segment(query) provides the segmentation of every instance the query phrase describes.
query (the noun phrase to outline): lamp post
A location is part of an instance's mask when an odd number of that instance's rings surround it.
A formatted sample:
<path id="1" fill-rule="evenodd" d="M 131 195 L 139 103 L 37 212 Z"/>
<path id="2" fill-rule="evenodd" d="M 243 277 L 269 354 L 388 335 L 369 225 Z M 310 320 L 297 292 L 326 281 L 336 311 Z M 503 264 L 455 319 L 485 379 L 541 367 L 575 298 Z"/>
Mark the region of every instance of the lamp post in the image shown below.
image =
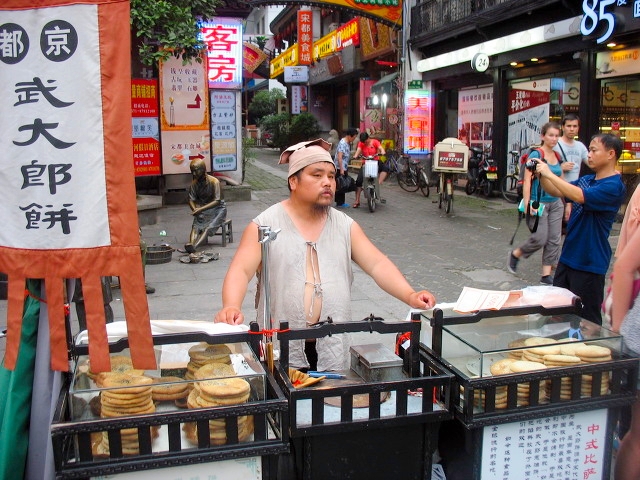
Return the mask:
<path id="1" fill-rule="evenodd" d="M 383 93 L 381 97 L 382 105 L 382 126 L 385 133 L 385 137 L 389 136 L 388 135 L 387 131 L 386 116 L 386 111 L 388 99 L 388 97 L 387 93 Z"/>

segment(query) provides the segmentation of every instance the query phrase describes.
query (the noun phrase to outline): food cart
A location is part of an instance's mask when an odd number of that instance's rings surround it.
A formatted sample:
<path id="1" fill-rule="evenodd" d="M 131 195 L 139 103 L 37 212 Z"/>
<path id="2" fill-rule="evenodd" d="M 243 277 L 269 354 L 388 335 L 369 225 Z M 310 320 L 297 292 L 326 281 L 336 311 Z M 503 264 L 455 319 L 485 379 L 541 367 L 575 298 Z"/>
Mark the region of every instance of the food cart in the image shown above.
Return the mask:
<path id="1" fill-rule="evenodd" d="M 291 443 L 290 470 L 296 472 L 296 478 L 311 479 L 386 478 L 431 479 L 431 456 L 435 448 L 439 422 L 452 417 L 447 407 L 449 401 L 452 375 L 431 356 L 421 355 L 419 349 L 420 315 L 412 321 L 388 322 L 372 316 L 364 321 L 337 324 L 326 322 L 311 328 L 290 330 L 287 323 L 281 323 L 278 336 L 281 349 L 281 356 L 274 374 L 289 403 L 289 421 Z M 399 362 L 389 362 L 374 339 L 371 344 L 352 346 L 350 351 L 351 369 L 337 372 L 345 378 L 327 379 L 307 388 L 297 389 L 288 377 L 289 342 L 352 332 L 367 332 L 393 335 L 404 332 L 411 332 L 410 344 Z"/>
<path id="2" fill-rule="evenodd" d="M 432 327 L 430 340 L 424 335 L 420 346 L 426 353 L 442 362 L 455 376 L 451 408 L 456 419 L 467 431 L 464 454 L 472 467 L 473 478 L 484 480 L 522 478 L 572 479 L 610 479 L 612 440 L 619 409 L 635 402 L 638 359 L 628 357 L 622 350 L 622 337 L 580 317 L 581 302 L 575 297 L 570 305 L 558 307 L 520 306 L 462 314 L 436 308 L 427 320 Z M 530 369 L 499 371 L 501 367 L 519 359 Z M 610 356 L 579 357 L 580 361 L 575 361 L 576 352 L 587 353 L 610 351 Z M 535 363 L 536 348 L 546 366 L 537 367 L 527 364 Z"/>
<path id="3" fill-rule="evenodd" d="M 288 402 L 271 374 L 258 359 L 260 333 L 256 324 L 251 324 L 251 331 L 213 335 L 201 332 L 154 335 L 153 340 L 160 357 L 159 370 L 144 375 L 156 375 L 159 381 L 154 383 L 171 391 L 189 389 L 189 396 L 170 401 L 154 398 L 154 412 L 128 413 L 105 403 L 105 398 L 112 398 L 118 393 L 118 401 L 133 402 L 142 389 L 135 386 L 112 388 L 91 375 L 86 344 L 72 347 L 73 369 L 61 391 L 51 430 L 57 478 L 84 478 L 189 465 L 195 467 L 204 462 L 237 462 L 236 468 L 216 469 L 217 479 L 238 479 L 238 471 L 244 469 L 241 478 L 267 479 L 276 477 L 278 455 L 289 451 Z M 222 405 L 202 406 L 197 396 L 193 405 L 191 393 L 210 380 L 206 377 L 189 377 L 189 359 L 168 364 L 162 360 L 163 349 L 171 348 L 182 353 L 198 351 L 199 346 L 224 346 L 229 367 L 235 372 L 230 377 L 247 386 L 246 398 L 242 402 L 220 401 Z M 116 357 L 120 359 L 127 356 L 128 338 L 124 338 L 109 344 L 113 370 Z M 106 407 L 117 410 L 120 415 L 104 415 Z"/>

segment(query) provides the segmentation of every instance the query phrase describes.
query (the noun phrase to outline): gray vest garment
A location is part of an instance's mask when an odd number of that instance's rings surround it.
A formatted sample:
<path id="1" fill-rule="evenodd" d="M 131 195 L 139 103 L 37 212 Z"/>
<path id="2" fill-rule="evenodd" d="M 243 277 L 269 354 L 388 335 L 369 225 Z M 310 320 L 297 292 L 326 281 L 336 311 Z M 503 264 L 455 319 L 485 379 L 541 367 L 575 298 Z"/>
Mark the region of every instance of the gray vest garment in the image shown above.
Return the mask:
<path id="1" fill-rule="evenodd" d="M 253 220 L 258 226 L 268 226 L 273 230 L 282 229 L 275 240 L 269 243 L 269 262 L 270 306 L 275 328 L 279 328 L 280 321 L 288 321 L 290 328 L 300 329 L 307 328 L 304 307 L 304 295 L 307 242 L 298 231 L 280 202 L 267 209 Z M 354 220 L 335 209 L 331 208 L 324 228 L 316 244 L 322 293 L 322 306 L 320 321 L 324 321 L 330 316 L 336 323 L 352 321 L 351 312 L 351 285 L 353 281 L 350 228 Z M 348 369 L 348 335 L 334 335 L 317 340 L 318 357 L 318 371 Z M 290 366 L 297 368 L 308 367 L 308 362 L 304 356 L 304 341 L 290 342 Z M 258 324 L 263 325 L 263 303 L 260 297 L 257 307 Z M 260 295 L 259 284 L 256 296 Z"/>

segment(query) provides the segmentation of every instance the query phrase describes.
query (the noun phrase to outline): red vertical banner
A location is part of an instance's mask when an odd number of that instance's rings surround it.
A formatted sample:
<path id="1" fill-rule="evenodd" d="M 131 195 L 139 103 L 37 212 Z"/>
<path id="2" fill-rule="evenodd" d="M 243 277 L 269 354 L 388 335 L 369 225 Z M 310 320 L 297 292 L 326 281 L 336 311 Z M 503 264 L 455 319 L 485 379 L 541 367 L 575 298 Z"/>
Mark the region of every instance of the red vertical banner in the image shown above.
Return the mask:
<path id="1" fill-rule="evenodd" d="M 297 15 L 298 27 L 298 65 L 310 65 L 313 60 L 312 56 L 313 46 L 313 27 L 312 20 L 313 18 L 312 11 L 308 10 L 299 10 Z"/>
<path id="2" fill-rule="evenodd" d="M 136 176 L 142 176 L 161 175 L 161 163 L 158 115 L 158 83 L 156 79 L 132 79 L 131 84 L 132 139 L 133 143 L 133 151 L 134 171 Z"/>
<path id="3" fill-rule="evenodd" d="M 5 89 L 0 101 L 0 188 L 6 199 L 0 206 L 3 227 L 0 231 L 0 270 L 8 274 L 8 325 L 5 367 L 13 370 L 17 359 L 21 335 L 25 278 L 45 279 L 51 336 L 51 369 L 63 371 L 68 369 L 62 288 L 66 278 L 82 278 L 92 371 L 101 372 L 110 368 L 100 276 L 120 276 L 132 360 L 138 369 L 152 369 L 156 366 L 141 260 L 131 136 L 130 14 L 128 1 L 108 0 L 80 3 L 75 0 L 4 0 L 0 6 L 0 24 L 4 45 L 0 52 L 0 83 Z"/>

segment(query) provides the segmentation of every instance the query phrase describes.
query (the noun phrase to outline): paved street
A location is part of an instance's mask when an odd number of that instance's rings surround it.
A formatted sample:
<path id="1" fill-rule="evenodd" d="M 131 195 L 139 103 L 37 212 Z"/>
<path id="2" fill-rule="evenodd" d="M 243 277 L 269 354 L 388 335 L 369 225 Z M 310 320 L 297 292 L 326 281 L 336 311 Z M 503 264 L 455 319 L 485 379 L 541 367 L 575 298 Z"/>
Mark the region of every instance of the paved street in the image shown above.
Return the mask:
<path id="1" fill-rule="evenodd" d="M 453 213 L 448 215 L 438 208 L 434 187 L 428 199 L 419 192 L 411 193 L 403 191 L 395 182 L 383 186 L 387 202 L 371 214 L 365 206 L 345 209 L 362 227 L 376 245 L 394 261 L 416 289 L 427 289 L 434 293 L 438 302 L 455 302 L 464 285 L 486 289 L 509 290 L 539 283 L 540 253 L 520 262 L 517 275 L 509 274 L 504 267 L 510 249 L 509 242 L 517 223 L 516 207 L 498 198 L 486 199 L 456 191 Z M 147 266 L 146 276 L 149 284 L 156 288 L 156 293 L 148 296 L 151 319 L 197 319 L 210 321 L 221 306 L 221 287 L 226 270 L 235 252 L 244 227 L 263 209 L 289 196 L 286 184 L 287 165 L 277 165 L 278 152 L 270 149 L 258 149 L 257 157 L 247 169 L 246 180 L 253 188 L 251 201 L 228 202 L 228 217 L 233 220 L 234 242 L 222 248 L 219 235 L 204 249 L 220 253 L 219 260 L 207 263 L 187 264 L 179 262 L 180 252 L 174 251 L 171 263 Z M 409 307 L 380 290 L 368 276 L 354 265 L 353 308 L 354 319 L 360 319 L 372 313 L 386 319 L 405 318 Z M 143 235 L 149 245 L 167 243 L 181 249 L 189 237 L 191 218 L 187 204 L 166 206 L 159 210 L 157 224 L 142 227 Z M 112 305 L 116 320 L 124 318 L 120 291 L 115 289 Z M 243 306 L 248 318 L 253 318 L 253 300 L 256 286 L 252 284 Z M 524 223 L 517 232 L 516 243 L 524 240 L 528 232 Z M 6 301 L 0 301 L 1 325 L 6 322 Z M 611 241 L 615 245 L 620 224 L 616 224 Z M 76 331 L 75 311 L 72 307 L 72 330 Z M 347 194 L 347 202 L 353 203 L 354 193 Z M 4 340 L 0 340 L 0 349 L 4 351 Z"/>

